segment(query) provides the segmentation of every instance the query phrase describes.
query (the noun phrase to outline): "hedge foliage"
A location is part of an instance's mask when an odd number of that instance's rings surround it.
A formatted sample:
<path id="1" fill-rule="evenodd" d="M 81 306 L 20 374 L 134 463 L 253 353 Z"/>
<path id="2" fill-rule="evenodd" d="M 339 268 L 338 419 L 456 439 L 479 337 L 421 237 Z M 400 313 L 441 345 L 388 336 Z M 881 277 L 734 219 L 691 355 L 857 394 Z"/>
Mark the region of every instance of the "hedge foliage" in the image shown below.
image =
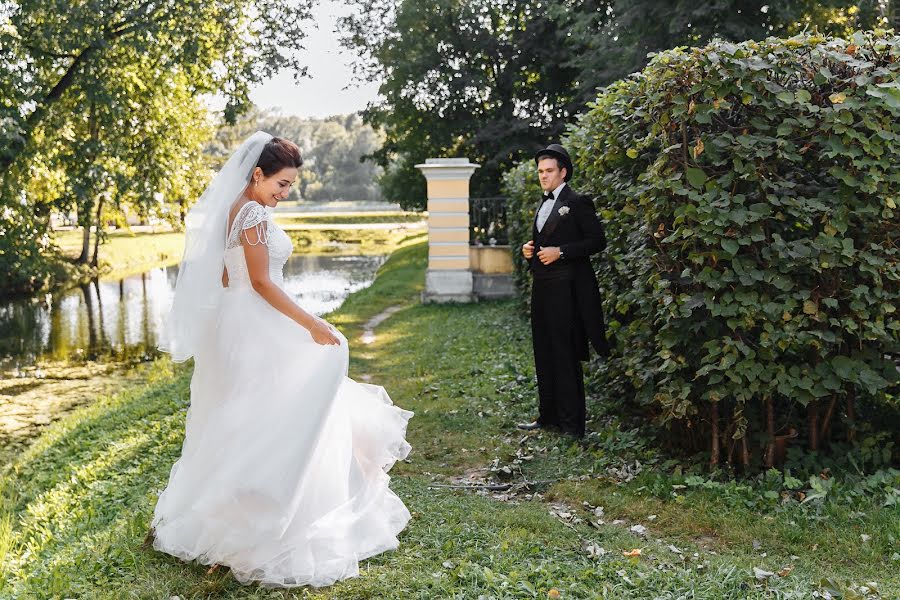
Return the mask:
<path id="1" fill-rule="evenodd" d="M 849 40 L 809 36 L 740 43 L 715 42 L 703 48 L 678 48 L 656 55 L 643 71 L 605 88 L 564 140 L 575 162 L 575 189 L 594 194 L 607 229 L 608 249 L 594 261 L 618 351 L 600 370 L 606 388 L 712 452 L 711 461 L 778 463 L 783 439 L 797 436 L 814 449 L 828 439 L 858 439 L 866 424 L 897 415 L 900 283 L 900 38 L 884 32 L 859 32 Z M 507 174 L 513 245 L 527 236 L 537 196 L 531 163 Z"/>

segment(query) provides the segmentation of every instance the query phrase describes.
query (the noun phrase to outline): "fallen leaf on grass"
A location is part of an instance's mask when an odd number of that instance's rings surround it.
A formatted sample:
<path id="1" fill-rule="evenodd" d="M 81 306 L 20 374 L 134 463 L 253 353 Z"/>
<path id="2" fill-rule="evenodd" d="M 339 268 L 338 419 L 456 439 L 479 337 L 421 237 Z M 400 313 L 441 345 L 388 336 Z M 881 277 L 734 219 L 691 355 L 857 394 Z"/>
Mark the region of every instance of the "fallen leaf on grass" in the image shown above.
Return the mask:
<path id="1" fill-rule="evenodd" d="M 794 567 L 791 565 L 784 567 L 779 571 L 777 573 L 778 576 L 783 578 L 789 576 L 792 571 L 793 571 Z"/>
<path id="2" fill-rule="evenodd" d="M 599 558 L 607 554 L 609 552 L 594 542 L 589 542 L 584 545 L 584 549 L 588 556 L 592 558 Z"/>
<path id="3" fill-rule="evenodd" d="M 631 527 L 630 530 L 631 532 L 636 534 L 642 536 L 646 535 L 647 529 L 645 526 L 641 525 L 638 524 Z"/>
<path id="4" fill-rule="evenodd" d="M 636 548 L 631 550 L 625 551 L 623 549 L 623 556 L 630 557 L 640 557 L 642 554 L 642 550 L 638 548 Z"/>
<path id="5" fill-rule="evenodd" d="M 551 588 L 548 592 L 547 597 L 550 599 L 559 599 L 561 596 L 560 592 L 555 588 Z"/>

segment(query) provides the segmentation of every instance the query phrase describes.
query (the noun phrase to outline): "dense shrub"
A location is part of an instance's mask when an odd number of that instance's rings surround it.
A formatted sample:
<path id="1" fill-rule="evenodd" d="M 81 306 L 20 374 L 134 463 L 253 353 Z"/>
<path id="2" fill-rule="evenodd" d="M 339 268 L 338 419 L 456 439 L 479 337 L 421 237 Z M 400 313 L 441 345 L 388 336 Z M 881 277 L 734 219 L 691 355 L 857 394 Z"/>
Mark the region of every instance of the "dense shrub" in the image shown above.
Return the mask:
<path id="1" fill-rule="evenodd" d="M 52 248 L 46 230 L 45 219 L 36 215 L 25 204 L 0 202 L 0 282 L 0 298 L 17 295 L 28 294 L 47 289 L 51 282 L 65 279 L 67 275 L 60 258 Z"/>
<path id="2" fill-rule="evenodd" d="M 610 323 L 618 341 L 616 355 L 601 368 L 605 391 L 621 395 L 676 433 L 669 438 L 709 449 L 711 461 L 775 464 L 787 438 L 815 449 L 825 440 L 858 440 L 869 425 L 897 416 L 900 283 L 900 219 L 900 38 L 872 31 L 845 40 L 807 36 L 735 44 L 718 41 L 704 48 L 676 49 L 656 55 L 644 71 L 607 87 L 570 132 L 566 142 L 581 180 L 576 186 L 595 195 L 607 229 L 608 249 L 596 262 Z M 510 215 L 532 210 L 535 200 L 526 177 L 530 164 L 507 175 L 506 189 L 513 197 Z M 517 242 L 526 230 L 512 234 Z"/>

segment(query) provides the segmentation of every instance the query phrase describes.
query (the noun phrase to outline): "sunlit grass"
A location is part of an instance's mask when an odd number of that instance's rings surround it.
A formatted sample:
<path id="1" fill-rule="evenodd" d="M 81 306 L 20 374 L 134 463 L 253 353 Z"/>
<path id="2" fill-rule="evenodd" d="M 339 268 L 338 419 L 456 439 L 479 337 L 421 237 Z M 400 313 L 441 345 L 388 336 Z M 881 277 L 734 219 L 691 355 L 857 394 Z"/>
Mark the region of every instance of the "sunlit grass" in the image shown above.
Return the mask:
<path id="1" fill-rule="evenodd" d="M 177 264 L 181 259 L 184 247 L 184 233 L 167 231 L 134 233 L 126 231 L 116 231 L 108 233 L 108 238 L 100 247 L 98 257 L 106 276 L 113 278 L 121 278 L 141 273 L 153 268 Z M 77 258 L 81 252 L 82 233 L 80 229 L 54 232 L 54 240 L 65 256 L 72 259 Z M 93 253 L 93 236 L 90 247 Z"/>

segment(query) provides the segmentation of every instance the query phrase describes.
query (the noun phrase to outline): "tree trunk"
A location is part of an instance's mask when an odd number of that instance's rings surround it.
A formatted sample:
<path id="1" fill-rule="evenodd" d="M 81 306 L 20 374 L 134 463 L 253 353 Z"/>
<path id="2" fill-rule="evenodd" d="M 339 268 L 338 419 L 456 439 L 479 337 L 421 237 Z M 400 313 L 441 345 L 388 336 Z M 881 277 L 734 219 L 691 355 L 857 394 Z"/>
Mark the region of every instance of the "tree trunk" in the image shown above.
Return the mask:
<path id="1" fill-rule="evenodd" d="M 99 245 L 102 227 L 102 210 L 104 202 L 104 198 L 101 194 L 97 205 L 96 218 L 96 229 L 94 241 L 94 247 L 93 256 L 91 260 L 91 266 L 95 268 L 98 266 L 98 259 Z"/>
<path id="2" fill-rule="evenodd" d="M 836 404 L 837 400 L 837 394 L 833 394 L 830 401 L 820 427 L 819 432 L 819 436 L 820 440 L 824 439 L 829 433 L 831 422 Z"/>
<path id="3" fill-rule="evenodd" d="M 711 446 L 710 467 L 717 467 L 720 461 L 719 419 L 718 402 L 711 402 L 711 412 L 710 416 L 711 424 Z"/>
<path id="4" fill-rule="evenodd" d="M 771 397 L 766 397 L 765 401 L 766 419 L 767 443 L 765 453 L 765 458 L 764 463 L 767 468 L 773 468 L 775 461 L 775 422 L 773 401 Z"/>
<path id="5" fill-rule="evenodd" d="M 722 444 L 725 448 L 725 461 L 730 467 L 734 467 L 734 452 L 736 447 L 737 441 L 734 436 L 737 426 L 735 419 L 735 410 L 733 406 L 730 415 L 730 420 L 728 425 L 722 433 Z"/>
<path id="6" fill-rule="evenodd" d="M 91 229 L 90 218 L 84 219 L 79 218 L 79 221 L 87 221 L 82 223 L 83 232 L 82 249 L 79 257 L 75 260 L 76 264 L 87 264 L 90 250 Z M 89 206 L 85 211 L 90 216 L 91 209 Z"/>
<path id="7" fill-rule="evenodd" d="M 89 259 L 91 234 L 91 227 L 92 215 L 94 204 L 94 187 L 92 184 L 85 197 L 79 198 L 78 207 L 78 220 L 83 229 L 82 251 L 76 262 L 78 264 L 87 264 Z M 88 115 L 90 138 L 91 142 L 96 142 L 99 136 L 99 128 L 97 125 L 97 108 L 95 103 L 91 102 Z M 97 232 L 98 236 L 100 230 L 98 225 Z"/>
<path id="8" fill-rule="evenodd" d="M 848 426 L 847 437 L 848 441 L 852 443 L 855 442 L 856 437 L 855 420 L 855 391 L 851 389 L 848 396 L 847 403 L 847 412 Z"/>
<path id="9" fill-rule="evenodd" d="M 748 443 L 747 434 L 746 430 L 740 439 L 740 453 L 741 463 L 745 473 L 749 470 L 750 466 L 750 453 Z"/>
<path id="10" fill-rule="evenodd" d="M 819 444 L 818 427 L 818 400 L 812 400 L 807 407 L 808 417 L 808 438 L 809 450 L 817 452 Z"/>

